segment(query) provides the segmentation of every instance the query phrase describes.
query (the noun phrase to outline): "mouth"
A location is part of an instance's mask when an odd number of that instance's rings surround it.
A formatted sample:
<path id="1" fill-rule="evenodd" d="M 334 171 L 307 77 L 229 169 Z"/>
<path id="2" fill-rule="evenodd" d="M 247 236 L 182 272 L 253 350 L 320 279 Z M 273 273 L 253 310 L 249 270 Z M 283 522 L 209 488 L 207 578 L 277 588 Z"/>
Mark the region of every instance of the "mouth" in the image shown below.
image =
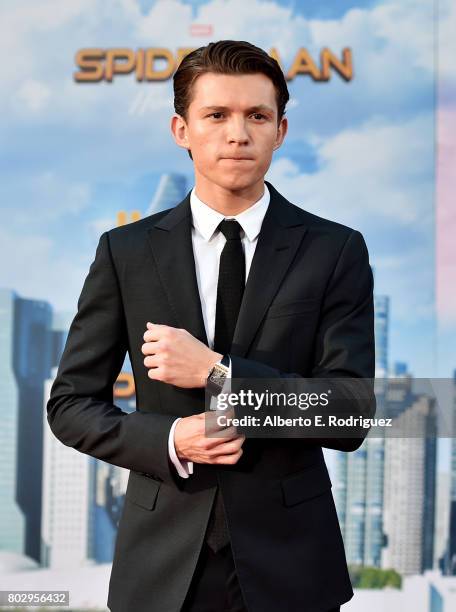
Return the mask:
<path id="1" fill-rule="evenodd" d="M 221 158 L 225 160 L 238 161 L 253 161 L 253 158 L 245 157 L 228 157 L 224 158 Z"/>

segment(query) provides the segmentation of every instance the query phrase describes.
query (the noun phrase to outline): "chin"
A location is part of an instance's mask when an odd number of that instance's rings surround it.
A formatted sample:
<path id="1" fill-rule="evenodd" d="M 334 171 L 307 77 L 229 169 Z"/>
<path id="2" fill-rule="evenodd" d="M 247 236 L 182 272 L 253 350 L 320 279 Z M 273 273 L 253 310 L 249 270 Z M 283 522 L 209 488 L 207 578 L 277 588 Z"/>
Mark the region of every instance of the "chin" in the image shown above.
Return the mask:
<path id="1" fill-rule="evenodd" d="M 254 185 L 259 180 L 257 176 L 247 175 L 244 176 L 240 175 L 233 174 L 228 176 L 224 174 L 217 183 L 221 186 L 226 189 L 235 190 L 239 190 L 248 188 Z"/>

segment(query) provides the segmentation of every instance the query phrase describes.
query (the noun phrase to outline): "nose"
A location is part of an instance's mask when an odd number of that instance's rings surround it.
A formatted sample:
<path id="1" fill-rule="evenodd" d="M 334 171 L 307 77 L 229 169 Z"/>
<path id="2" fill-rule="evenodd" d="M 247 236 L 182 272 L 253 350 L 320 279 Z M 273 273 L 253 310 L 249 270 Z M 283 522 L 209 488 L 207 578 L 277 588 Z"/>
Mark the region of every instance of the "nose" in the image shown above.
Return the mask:
<path id="1" fill-rule="evenodd" d="M 229 143 L 237 142 L 235 143 L 245 144 L 249 142 L 249 135 L 244 118 L 232 117 L 230 121 L 227 124 L 227 139 Z"/>

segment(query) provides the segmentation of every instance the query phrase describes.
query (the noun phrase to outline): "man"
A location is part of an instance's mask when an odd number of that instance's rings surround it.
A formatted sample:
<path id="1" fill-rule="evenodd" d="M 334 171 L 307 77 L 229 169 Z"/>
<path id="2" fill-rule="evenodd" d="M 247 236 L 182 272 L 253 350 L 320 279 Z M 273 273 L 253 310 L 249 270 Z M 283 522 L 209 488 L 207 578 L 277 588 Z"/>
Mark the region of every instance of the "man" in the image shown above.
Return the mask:
<path id="1" fill-rule="evenodd" d="M 83 288 L 48 405 L 48 421 L 54 433 L 64 443 L 100 459 L 131 470 L 117 537 L 108 602 L 112 612 L 246 612 L 324 612 L 337 609 L 353 595 L 322 446 L 353 452 L 363 439 L 252 439 L 228 429 L 229 437 L 216 437 L 205 430 L 205 386 L 216 394 L 225 379 L 284 379 L 291 376 L 373 378 L 374 364 L 372 276 L 365 244 L 360 232 L 311 214 L 287 201 L 264 177 L 287 132 L 287 86 L 279 64 L 260 49 L 246 42 L 220 41 L 195 50 L 182 61 L 174 77 L 175 111 L 170 128 L 177 144 L 187 149 L 194 165 L 195 187 L 176 207 L 104 233 Z M 112 388 L 128 350 L 136 385 L 137 411 L 127 415 L 113 404 Z"/>

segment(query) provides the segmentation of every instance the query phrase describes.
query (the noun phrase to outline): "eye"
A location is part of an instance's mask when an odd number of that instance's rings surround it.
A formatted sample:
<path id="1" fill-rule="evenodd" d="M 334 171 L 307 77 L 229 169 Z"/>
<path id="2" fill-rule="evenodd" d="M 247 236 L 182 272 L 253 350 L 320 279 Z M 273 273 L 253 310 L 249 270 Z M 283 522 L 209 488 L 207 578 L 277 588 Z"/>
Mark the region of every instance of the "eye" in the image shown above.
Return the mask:
<path id="1" fill-rule="evenodd" d="M 266 116 L 260 113 L 254 113 L 253 115 L 256 119 L 260 118 L 261 119 L 265 119 L 266 117 Z"/>
<path id="2" fill-rule="evenodd" d="M 224 114 L 221 112 L 214 112 L 207 116 L 211 117 L 215 117 L 213 118 L 217 119 L 221 117 L 218 117 Z M 218 115 L 217 117 L 214 115 Z"/>

